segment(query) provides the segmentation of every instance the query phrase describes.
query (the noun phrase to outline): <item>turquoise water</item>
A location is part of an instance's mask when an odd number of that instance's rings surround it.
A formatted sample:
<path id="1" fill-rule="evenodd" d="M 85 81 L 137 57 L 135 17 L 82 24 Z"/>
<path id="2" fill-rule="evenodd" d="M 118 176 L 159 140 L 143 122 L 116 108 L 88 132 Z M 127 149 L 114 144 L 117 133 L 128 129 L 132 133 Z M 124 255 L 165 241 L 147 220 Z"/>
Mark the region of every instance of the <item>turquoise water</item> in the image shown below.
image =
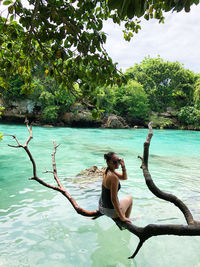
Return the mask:
<path id="1" fill-rule="evenodd" d="M 0 266 L 8 267 L 25 266 L 89 267 L 115 266 L 164 267 L 183 267 L 187 266 L 200 267 L 200 237 L 188 237 L 160 236 L 149 239 L 134 260 L 127 260 L 137 246 L 138 238 L 126 231 L 120 231 L 110 219 L 103 216 L 95 221 L 78 215 L 67 200 L 61 194 L 41 186 L 37 182 L 28 180 L 32 175 L 31 165 L 24 150 L 7 147 L 7 144 L 14 144 L 12 138 L 5 136 L 0 146 Z M 38 176 L 48 182 L 53 183 L 52 175 L 42 173 L 51 169 L 51 155 L 53 147 L 53 139 L 60 145 L 56 155 L 58 174 L 65 187 L 76 200 L 81 207 L 90 210 L 96 209 L 100 192 L 101 180 L 87 181 L 76 177 L 77 172 L 94 165 L 101 167 L 105 165 L 102 154 L 113 150 L 125 159 L 128 172 L 128 181 L 123 181 L 119 196 L 132 195 L 134 203 L 132 215 L 143 214 L 142 218 L 134 222 L 140 227 L 150 223 L 165 223 L 186 224 L 180 211 L 171 204 L 156 198 L 146 187 L 140 166 L 140 161 L 137 156 L 142 154 L 144 141 L 148 132 L 146 129 L 128 130 L 88 129 L 64 128 L 51 128 L 33 127 L 34 138 L 30 144 L 30 149 L 36 160 L 38 168 Z M 188 131 L 160 130 L 154 130 L 154 135 L 151 143 L 149 165 L 153 180 L 162 190 L 175 194 L 187 204 L 196 219 L 200 221 L 200 132 Z M 14 125 L 0 124 L 0 132 L 7 134 L 15 134 L 23 144 L 28 135 L 25 125 Z"/>

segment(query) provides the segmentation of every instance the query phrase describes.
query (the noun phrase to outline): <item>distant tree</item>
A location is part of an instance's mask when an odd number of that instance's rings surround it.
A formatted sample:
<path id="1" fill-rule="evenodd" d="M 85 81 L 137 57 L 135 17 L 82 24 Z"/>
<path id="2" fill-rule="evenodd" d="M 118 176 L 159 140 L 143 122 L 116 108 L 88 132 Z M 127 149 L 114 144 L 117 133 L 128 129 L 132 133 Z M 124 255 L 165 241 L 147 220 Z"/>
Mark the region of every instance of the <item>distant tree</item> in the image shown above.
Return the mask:
<path id="1" fill-rule="evenodd" d="M 194 99 L 194 101 L 198 108 L 200 108 L 200 78 L 198 79 L 197 80 L 195 84 Z"/>
<path id="2" fill-rule="evenodd" d="M 59 85 L 53 78 L 48 77 L 44 77 L 39 79 L 35 78 L 33 82 L 35 87 L 34 91 L 30 97 L 37 105 L 41 107 L 41 110 L 43 114 L 43 117 L 44 121 L 49 122 L 53 122 L 58 119 L 58 117 L 66 112 L 70 111 L 70 107 L 75 103 L 76 98 L 71 94 L 69 92 L 67 89 Z"/>
<path id="3" fill-rule="evenodd" d="M 173 73 L 173 79 L 171 83 L 171 85 L 173 88 L 172 95 L 173 99 L 172 100 L 172 104 L 173 106 L 178 108 L 183 107 L 189 105 L 193 105 L 194 103 L 194 99 L 193 101 L 194 95 L 194 93 L 196 85 L 195 85 L 198 78 L 198 75 L 193 72 L 182 67 L 178 71 Z"/>
<path id="4" fill-rule="evenodd" d="M 121 86 L 115 90 L 115 98 L 114 111 L 119 115 L 126 117 L 130 122 L 134 122 L 136 123 L 141 122 L 139 123 L 144 122 L 144 120 L 148 118 L 149 106 L 147 94 L 145 92 L 142 86 L 142 85 L 135 81 L 130 80 L 127 84 Z"/>
<path id="5" fill-rule="evenodd" d="M 198 75 L 189 70 L 184 69 L 183 65 L 177 62 L 173 62 L 165 61 L 160 57 L 154 58 L 147 57 L 139 64 L 137 64 L 133 67 L 129 68 L 126 72 L 127 77 L 134 80 L 138 81 L 143 87 L 149 98 L 150 109 L 157 112 L 161 111 L 165 111 L 168 106 L 172 106 L 176 108 L 180 108 L 186 105 L 191 105 L 193 102 L 193 95 L 195 87 L 195 82 L 198 78 Z"/>
<path id="6" fill-rule="evenodd" d="M 116 87 L 118 86 L 104 86 L 102 87 L 97 87 L 94 89 L 92 97 L 94 101 L 94 105 L 95 105 L 101 109 L 105 111 L 103 112 L 110 113 L 114 113 L 115 97 L 117 88 L 116 90 Z"/>

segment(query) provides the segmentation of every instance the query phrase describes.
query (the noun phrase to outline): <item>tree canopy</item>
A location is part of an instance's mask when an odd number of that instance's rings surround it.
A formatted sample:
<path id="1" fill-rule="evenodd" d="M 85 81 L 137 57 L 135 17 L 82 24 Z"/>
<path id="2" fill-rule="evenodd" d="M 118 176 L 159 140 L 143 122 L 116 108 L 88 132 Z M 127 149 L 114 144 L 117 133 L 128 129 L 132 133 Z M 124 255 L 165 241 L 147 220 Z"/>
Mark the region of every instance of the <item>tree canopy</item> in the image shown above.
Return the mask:
<path id="1" fill-rule="evenodd" d="M 128 77 L 137 81 L 142 85 L 145 91 L 149 96 L 149 101 L 151 109 L 156 112 L 165 111 L 167 107 L 171 106 L 178 109 L 184 106 L 193 104 L 193 97 L 195 89 L 197 84 L 196 83 L 199 79 L 199 75 L 189 70 L 184 68 L 183 65 L 178 62 L 174 62 L 164 61 L 161 57 L 153 58 L 148 57 L 144 59 L 141 63 L 129 68 L 126 72 L 126 74 Z"/>
<path id="2" fill-rule="evenodd" d="M 32 82 L 32 70 L 37 67 L 41 61 L 45 63 L 44 75 L 52 75 L 60 84 L 76 94 L 73 83 L 78 82 L 82 88 L 93 89 L 95 85 L 121 83 L 123 77 L 119 72 L 116 65 L 109 56 L 104 48 L 106 40 L 106 34 L 103 30 L 103 22 L 109 19 L 114 23 L 119 24 L 123 21 L 124 27 L 124 38 L 129 41 L 133 35 L 141 29 L 140 24 L 140 18 L 143 17 L 147 20 L 155 18 L 162 22 L 164 21 L 164 12 L 184 10 L 189 13 L 191 5 L 195 4 L 199 4 L 199 0 L 169 0 L 171 1 L 145 0 L 141 1 L 135 0 L 95 0 L 97 1 L 83 0 L 79 1 L 73 0 L 66 1 L 62 0 L 57 1 L 53 0 L 46 1 L 34 0 L 29 0 L 25 2 L 18 0 L 4 0 L 3 4 L 8 7 L 8 13 L 6 18 L 1 15 L 0 19 L 0 88 L 3 89 L 9 87 L 8 77 L 14 74 L 19 74 L 23 77 L 24 83 L 24 88 L 28 91 L 34 89 L 34 85 Z"/>

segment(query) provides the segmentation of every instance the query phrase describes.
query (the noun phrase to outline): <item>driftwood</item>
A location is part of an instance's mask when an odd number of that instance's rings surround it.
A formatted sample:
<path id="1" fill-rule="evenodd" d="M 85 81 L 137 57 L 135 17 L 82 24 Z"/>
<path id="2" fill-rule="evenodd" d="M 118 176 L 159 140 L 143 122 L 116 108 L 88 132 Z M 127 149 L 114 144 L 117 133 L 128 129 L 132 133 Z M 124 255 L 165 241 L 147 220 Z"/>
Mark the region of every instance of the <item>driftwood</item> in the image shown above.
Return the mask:
<path id="1" fill-rule="evenodd" d="M 128 258 L 134 258 L 146 240 L 147 240 L 151 237 L 161 235 L 167 235 L 190 236 L 200 236 L 200 221 L 195 221 L 190 211 L 186 205 L 179 199 L 175 196 L 161 191 L 154 183 L 149 172 L 148 168 L 148 164 L 149 148 L 151 139 L 153 135 L 152 127 L 152 123 L 149 123 L 149 132 L 146 139 L 144 143 L 143 157 L 138 156 L 142 161 L 141 169 L 143 170 L 143 174 L 147 185 L 150 191 L 157 197 L 170 202 L 177 206 L 183 214 L 185 218 L 187 224 L 183 225 L 167 224 L 159 225 L 161 224 L 150 224 L 144 227 L 139 227 L 131 223 L 122 222 L 118 219 L 114 219 L 115 223 L 117 224 L 120 229 L 126 229 L 135 235 L 139 238 L 139 242 L 134 254 Z M 34 180 L 38 182 L 42 185 L 51 189 L 58 191 L 64 195 L 70 202 L 78 214 L 96 219 L 102 215 L 99 210 L 92 211 L 88 211 L 80 207 L 75 200 L 67 191 L 63 186 L 59 179 L 57 175 L 57 171 L 55 157 L 58 146 L 54 141 L 54 150 L 52 154 L 52 159 L 53 171 L 45 171 L 52 173 L 55 180 L 57 184 L 57 186 L 52 185 L 47 183 L 41 179 L 37 176 L 37 170 L 35 161 L 28 147 L 29 142 L 33 138 L 32 131 L 32 126 L 29 127 L 29 123 L 27 119 L 25 122 L 30 135 L 24 145 L 20 144 L 18 140 L 15 135 L 9 135 L 14 138 L 17 144 L 16 146 L 12 145 L 8 145 L 11 147 L 18 148 L 23 148 L 27 153 L 32 164 L 33 170 L 33 177 L 29 180 Z"/>

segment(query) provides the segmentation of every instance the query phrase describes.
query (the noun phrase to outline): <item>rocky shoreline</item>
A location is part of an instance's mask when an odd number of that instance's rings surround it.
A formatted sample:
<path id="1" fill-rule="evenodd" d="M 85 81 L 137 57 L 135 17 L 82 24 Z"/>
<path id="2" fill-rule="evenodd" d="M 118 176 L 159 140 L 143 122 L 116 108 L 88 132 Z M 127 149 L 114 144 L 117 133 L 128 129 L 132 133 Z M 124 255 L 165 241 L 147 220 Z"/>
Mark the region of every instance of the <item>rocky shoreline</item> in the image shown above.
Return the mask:
<path id="1" fill-rule="evenodd" d="M 21 100 L 23 101 L 10 102 L 8 106 L 4 103 L 2 103 L 2 106 L 5 106 L 5 110 L 2 113 L 0 120 L 1 122 L 16 123 L 24 123 L 26 117 L 33 125 L 38 126 L 52 127 L 57 126 L 63 127 L 98 128 L 102 128 L 123 129 L 130 128 L 125 119 L 121 117 L 111 114 L 102 115 L 100 119 L 94 119 L 92 115 L 92 111 L 83 107 L 82 105 L 78 103 L 72 107 L 71 111 L 63 114 L 56 120 L 52 122 L 48 122 L 43 120 L 43 114 L 35 108 L 34 103 L 28 100 Z"/>
<path id="2" fill-rule="evenodd" d="M 35 126 L 52 127 L 66 127 L 87 128 L 97 128 L 122 129 L 126 129 L 131 128 L 126 122 L 124 118 L 112 114 L 104 117 L 98 120 L 90 119 L 84 116 L 84 114 L 80 114 L 78 115 L 71 113 L 64 114 L 64 118 L 62 117 L 58 120 L 52 123 L 48 123 L 44 121 L 38 116 L 34 116 L 31 114 L 13 114 L 7 112 L 3 113 L 0 119 L 0 122 L 7 123 L 16 123 L 23 124 L 26 118 Z M 133 126 L 138 128 L 139 126 Z M 144 127 L 145 126 L 140 126 L 140 127 Z"/>
<path id="3" fill-rule="evenodd" d="M 23 101 L 19 102 L 16 102 L 11 105 L 6 107 L 1 116 L 0 122 L 7 123 L 18 123 L 23 124 L 26 117 L 34 126 L 53 127 L 65 127 L 88 128 L 98 128 L 111 129 L 146 128 L 148 123 L 149 122 L 140 122 L 135 123 L 128 118 L 123 118 L 114 114 L 102 114 L 101 119 L 94 119 L 92 115 L 92 111 L 84 108 L 79 104 L 71 111 L 65 113 L 61 116 L 54 122 L 47 122 L 43 120 L 43 115 L 40 113 L 35 111 L 31 105 L 28 101 Z M 200 130 L 196 128 L 192 125 L 184 126 L 184 127 L 180 125 L 176 117 L 170 109 L 166 112 L 162 113 L 155 113 L 151 116 L 149 116 L 149 121 L 154 121 L 154 128 L 163 129 L 170 129 L 193 130 Z"/>

